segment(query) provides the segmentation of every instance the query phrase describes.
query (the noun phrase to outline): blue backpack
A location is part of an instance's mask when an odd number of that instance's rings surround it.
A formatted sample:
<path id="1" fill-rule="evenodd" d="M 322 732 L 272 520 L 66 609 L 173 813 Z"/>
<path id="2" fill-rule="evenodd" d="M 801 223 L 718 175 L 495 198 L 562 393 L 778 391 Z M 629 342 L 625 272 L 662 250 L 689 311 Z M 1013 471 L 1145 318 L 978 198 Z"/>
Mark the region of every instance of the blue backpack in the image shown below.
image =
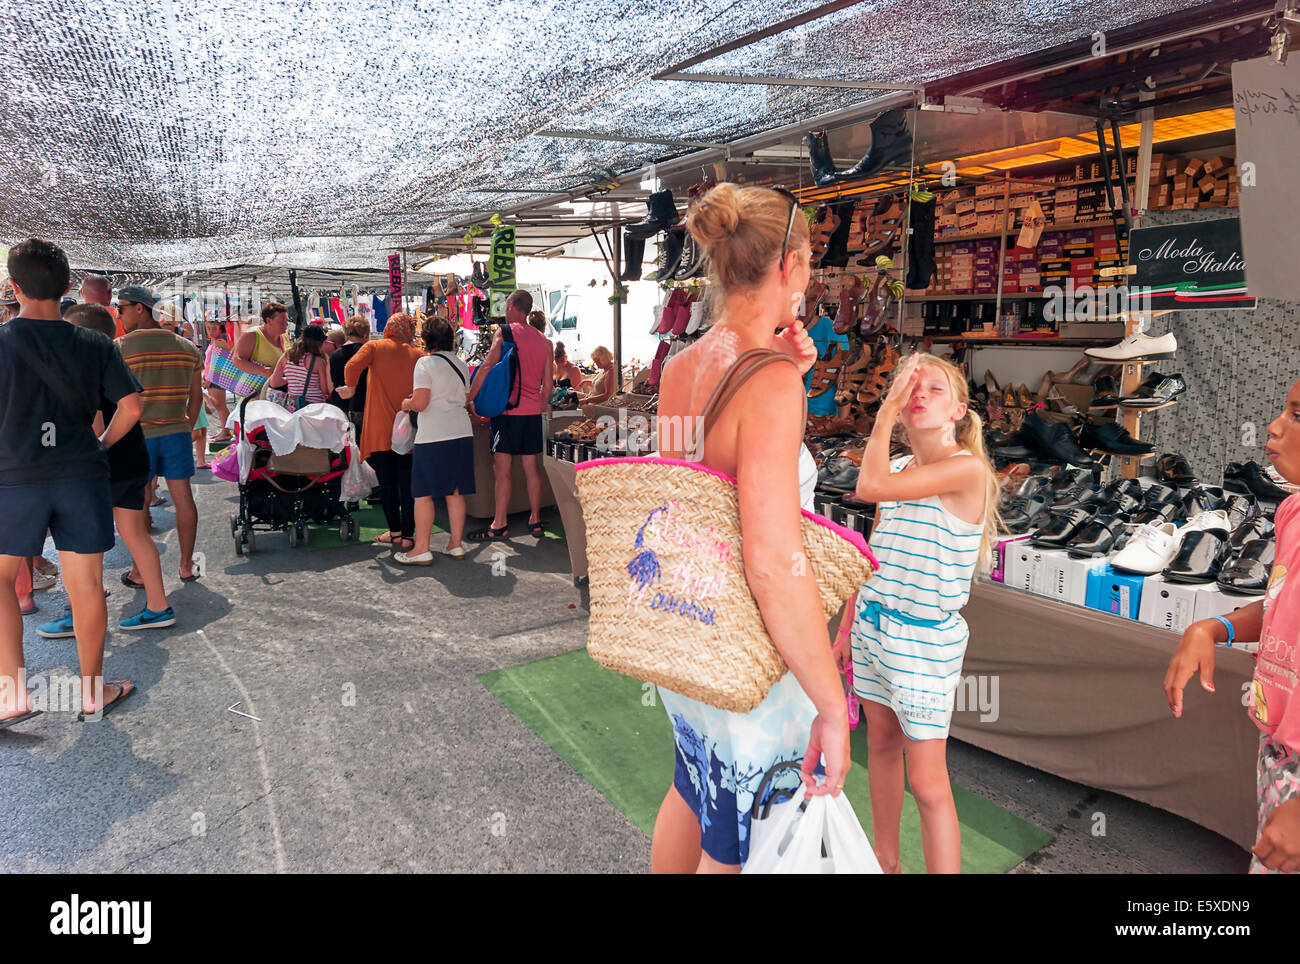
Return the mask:
<path id="1" fill-rule="evenodd" d="M 517 349 L 509 323 L 502 325 L 502 340 L 499 360 L 488 372 L 474 400 L 475 411 L 481 416 L 492 418 L 518 406 L 522 389 Z M 514 396 L 511 402 L 512 387 Z"/>

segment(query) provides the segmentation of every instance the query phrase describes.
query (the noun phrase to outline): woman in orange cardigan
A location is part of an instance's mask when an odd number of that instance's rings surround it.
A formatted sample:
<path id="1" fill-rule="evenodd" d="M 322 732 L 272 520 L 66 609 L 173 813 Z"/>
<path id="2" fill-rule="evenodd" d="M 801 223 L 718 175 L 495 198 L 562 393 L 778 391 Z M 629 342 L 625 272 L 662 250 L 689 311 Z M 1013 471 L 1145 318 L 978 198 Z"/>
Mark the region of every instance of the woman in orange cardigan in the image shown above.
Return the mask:
<path id="1" fill-rule="evenodd" d="M 414 505 L 411 493 L 411 454 L 399 455 L 390 449 L 393 423 L 403 401 L 412 393 L 414 367 L 423 353 L 412 344 L 414 332 L 413 320 L 404 312 L 389 317 L 381 339 L 366 342 L 347 363 L 344 372 L 347 395 L 340 389 L 339 396 L 350 397 L 364 372 L 369 371 L 366 401 L 359 445 L 362 457 L 370 463 L 378 478 L 384 512 L 389 531 L 377 538 L 376 543 L 407 552 L 414 547 Z"/>

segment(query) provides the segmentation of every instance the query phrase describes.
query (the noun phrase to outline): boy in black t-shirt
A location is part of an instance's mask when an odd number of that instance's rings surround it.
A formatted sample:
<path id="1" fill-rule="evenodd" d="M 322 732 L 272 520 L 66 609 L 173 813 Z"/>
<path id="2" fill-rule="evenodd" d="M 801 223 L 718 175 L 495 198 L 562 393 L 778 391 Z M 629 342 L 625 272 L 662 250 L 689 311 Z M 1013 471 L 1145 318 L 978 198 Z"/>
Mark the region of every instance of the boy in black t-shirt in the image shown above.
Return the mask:
<path id="1" fill-rule="evenodd" d="M 102 668 L 107 614 L 102 585 L 102 553 L 113 546 L 112 504 L 105 448 L 122 439 L 139 418 L 142 408 L 138 384 L 110 340 L 99 333 L 71 325 L 60 318 L 60 299 L 70 288 L 70 269 L 64 252 L 51 242 L 31 238 L 10 250 L 7 267 L 20 307 L 19 315 L 0 327 L 0 729 L 33 715 L 25 683 L 22 647 L 22 624 L 13 582 L 24 557 L 40 554 L 47 530 L 53 534 L 74 618 L 82 684 L 82 712 L 78 718 L 92 718 L 117 704 L 135 689 L 130 681 L 103 683 Z M 91 424 L 106 399 L 118 407 L 102 437 L 97 439 Z"/>
<path id="2" fill-rule="evenodd" d="M 133 581 L 130 570 L 123 573 L 121 579 L 128 587 L 146 589 L 146 605 L 139 613 L 120 622 L 119 628 L 127 631 L 174 626 L 175 617 L 166 597 L 157 547 L 150 535 L 145 501 L 150 472 L 150 459 L 142 429 L 138 423 L 107 452 L 114 521 L 118 533 L 126 544 L 141 578 L 140 582 Z M 99 332 L 110 338 L 115 336 L 116 324 L 108 310 L 97 304 L 79 304 L 68 310 L 64 317 L 73 324 Z M 74 623 L 69 613 L 63 619 L 38 627 L 38 633 L 48 639 L 75 635 Z M 95 432 L 102 433 L 115 414 L 116 406 L 105 397 L 95 421 Z"/>

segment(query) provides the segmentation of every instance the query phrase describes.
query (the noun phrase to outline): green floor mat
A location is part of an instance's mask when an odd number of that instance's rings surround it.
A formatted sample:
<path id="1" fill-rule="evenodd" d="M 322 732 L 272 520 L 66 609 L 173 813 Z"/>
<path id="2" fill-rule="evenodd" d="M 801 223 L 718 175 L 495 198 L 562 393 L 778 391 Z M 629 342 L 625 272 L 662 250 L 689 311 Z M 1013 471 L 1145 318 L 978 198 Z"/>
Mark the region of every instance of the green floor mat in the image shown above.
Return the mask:
<path id="1" fill-rule="evenodd" d="M 345 542 L 339 538 L 338 522 L 325 526 L 310 526 L 308 546 L 311 550 L 334 548 L 347 545 L 368 545 L 378 536 L 388 531 L 387 524 L 382 510 L 377 506 L 370 506 L 364 501 L 359 511 L 352 513 L 360 528 L 357 539 Z"/>
<path id="2" fill-rule="evenodd" d="M 674 745 L 669 721 L 652 688 L 636 680 L 603 669 L 580 650 L 479 676 L 480 682 L 645 833 L 651 834 L 655 816 L 671 781 L 674 764 Z M 962 869 L 964 873 L 1005 873 L 1052 840 L 1052 835 L 988 801 L 954 784 L 953 791 L 962 833 Z M 861 727 L 853 733 L 853 763 L 844 789 L 870 838 L 872 832 L 864 731 Z M 903 807 L 900 844 L 904 872 L 924 873 L 919 813 L 909 793 Z"/>

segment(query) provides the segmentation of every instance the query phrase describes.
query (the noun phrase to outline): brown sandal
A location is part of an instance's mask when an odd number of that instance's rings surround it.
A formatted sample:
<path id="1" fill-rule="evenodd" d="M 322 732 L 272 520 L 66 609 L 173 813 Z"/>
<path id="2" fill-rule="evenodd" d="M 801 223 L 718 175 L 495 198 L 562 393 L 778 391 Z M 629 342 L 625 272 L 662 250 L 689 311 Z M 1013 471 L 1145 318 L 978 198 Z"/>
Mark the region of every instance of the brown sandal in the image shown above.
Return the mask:
<path id="1" fill-rule="evenodd" d="M 856 318 L 856 307 L 864 292 L 864 287 L 860 277 L 854 276 L 850 285 L 841 290 L 839 297 L 839 309 L 834 318 L 833 329 L 837 334 L 848 334 Z"/>
<path id="2" fill-rule="evenodd" d="M 902 232 L 904 219 L 902 198 L 898 196 L 891 196 L 879 203 L 875 212 L 866 218 L 865 231 L 865 244 L 857 264 L 864 266 L 874 266 L 876 255 L 891 248 Z"/>
<path id="3" fill-rule="evenodd" d="M 855 400 L 867 379 L 872 365 L 872 354 L 859 345 L 858 355 L 843 366 L 841 371 L 839 389 L 836 394 L 835 399 L 837 405 L 846 405 Z"/>
<path id="4" fill-rule="evenodd" d="M 829 207 L 824 207 L 818 210 L 817 218 L 810 230 L 810 239 L 811 251 L 810 264 L 816 265 L 826 252 L 831 234 L 835 231 L 839 224 L 840 219 L 833 213 Z"/>
<path id="5" fill-rule="evenodd" d="M 840 373 L 848 353 L 842 350 L 840 345 L 833 343 L 828 346 L 827 354 L 815 362 L 812 370 L 810 384 L 807 394 L 809 398 L 821 396 L 837 385 Z"/>

